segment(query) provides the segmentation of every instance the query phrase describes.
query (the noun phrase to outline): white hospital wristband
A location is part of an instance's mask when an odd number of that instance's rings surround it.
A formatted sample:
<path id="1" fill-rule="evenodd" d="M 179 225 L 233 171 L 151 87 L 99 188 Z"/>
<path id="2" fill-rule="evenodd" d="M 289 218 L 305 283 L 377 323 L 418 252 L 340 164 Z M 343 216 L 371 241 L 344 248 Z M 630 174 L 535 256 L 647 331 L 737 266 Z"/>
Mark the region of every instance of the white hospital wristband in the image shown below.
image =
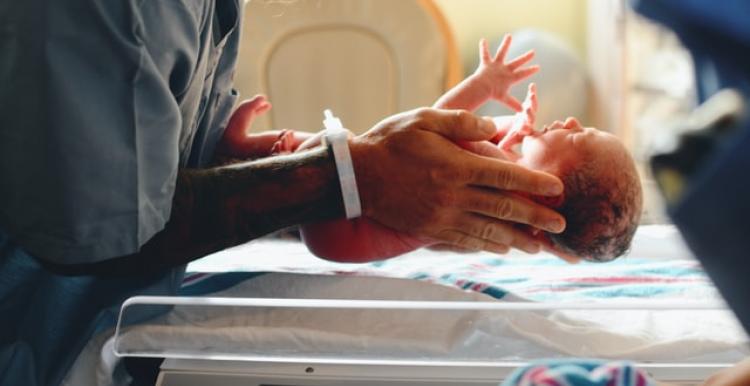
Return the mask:
<path id="1" fill-rule="evenodd" d="M 323 137 L 325 144 L 332 149 L 340 183 L 344 207 L 347 219 L 351 219 L 360 217 L 362 212 L 360 199 L 356 182 L 351 155 L 348 144 L 348 131 L 344 129 L 340 120 L 334 116 L 329 108 L 324 111 L 325 120 L 323 122 L 326 129 Z"/>

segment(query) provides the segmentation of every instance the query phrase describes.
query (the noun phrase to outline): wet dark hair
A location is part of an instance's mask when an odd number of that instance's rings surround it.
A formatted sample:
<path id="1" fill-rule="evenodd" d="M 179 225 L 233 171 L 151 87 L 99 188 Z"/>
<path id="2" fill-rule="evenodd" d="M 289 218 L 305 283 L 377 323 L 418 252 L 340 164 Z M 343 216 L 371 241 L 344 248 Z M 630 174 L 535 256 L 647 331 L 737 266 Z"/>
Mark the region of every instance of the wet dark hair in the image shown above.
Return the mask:
<path id="1" fill-rule="evenodd" d="M 554 245 L 562 251 L 589 261 L 604 262 L 613 260 L 627 253 L 640 220 L 642 194 L 638 174 L 631 165 L 602 165 L 595 162 L 585 162 L 580 166 L 559 177 L 564 183 L 564 197 L 562 205 L 555 209 L 566 218 L 567 223 L 566 230 L 560 234 L 548 234 Z"/>

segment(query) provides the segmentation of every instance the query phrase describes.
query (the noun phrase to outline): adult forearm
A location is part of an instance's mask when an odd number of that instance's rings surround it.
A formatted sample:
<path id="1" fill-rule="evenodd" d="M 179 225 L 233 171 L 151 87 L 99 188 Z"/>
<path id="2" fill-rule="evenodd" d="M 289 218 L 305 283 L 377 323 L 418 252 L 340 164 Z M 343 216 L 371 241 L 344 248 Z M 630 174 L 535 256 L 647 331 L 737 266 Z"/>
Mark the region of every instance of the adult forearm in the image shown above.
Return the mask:
<path id="1" fill-rule="evenodd" d="M 178 191 L 186 200 L 183 204 L 175 200 L 175 208 L 182 212 L 175 215 L 185 218 L 185 223 L 190 224 L 190 229 L 183 230 L 198 247 L 206 246 L 210 249 L 217 250 L 241 243 L 291 225 L 333 218 L 343 214 L 341 196 L 335 164 L 326 148 L 318 148 L 306 152 L 202 170 L 188 170 L 181 173 L 178 181 L 181 187 Z"/>
<path id="2" fill-rule="evenodd" d="M 76 274 L 127 275 L 152 270 L 165 269 L 181 265 L 211 253 L 245 242 L 291 225 L 334 218 L 343 214 L 340 189 L 334 161 L 326 148 L 318 148 L 305 152 L 207 169 L 184 170 L 179 173 L 170 219 L 165 228 L 145 244 L 138 253 L 92 264 L 52 267 L 63 273 Z"/>

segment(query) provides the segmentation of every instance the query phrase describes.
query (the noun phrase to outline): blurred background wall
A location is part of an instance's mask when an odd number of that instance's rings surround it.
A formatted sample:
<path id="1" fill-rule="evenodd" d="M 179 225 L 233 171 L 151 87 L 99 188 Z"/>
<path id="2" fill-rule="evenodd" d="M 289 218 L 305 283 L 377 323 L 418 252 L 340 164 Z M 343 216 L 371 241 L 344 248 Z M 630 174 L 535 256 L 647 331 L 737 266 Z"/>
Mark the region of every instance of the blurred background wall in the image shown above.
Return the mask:
<path id="1" fill-rule="evenodd" d="M 576 50 L 582 61 L 586 61 L 587 0 L 435 0 L 436 4 L 442 9 L 452 28 L 460 50 L 464 71 L 468 73 L 472 72 L 477 62 L 477 42 L 481 37 L 498 40 L 505 33 L 524 28 L 534 28 L 553 33 L 565 41 Z"/>
<path id="2" fill-rule="evenodd" d="M 644 222 L 665 222 L 647 167 L 650 140 L 657 134 L 668 134 L 694 107 L 692 64 L 689 56 L 672 34 L 635 15 L 623 0 L 251 0 L 245 13 L 254 19 L 245 25 L 243 34 L 245 62 L 241 61 L 235 83 L 246 97 L 262 91 L 270 96 L 275 107 L 269 115 L 277 114 L 279 119 L 272 122 L 261 117 L 253 127 L 259 129 L 290 127 L 315 130 L 323 106 L 334 108 L 352 127 L 366 130 L 380 117 L 431 103 L 448 84 L 473 72 L 478 62 L 478 40 L 485 38 L 495 48 L 504 34 L 514 32 L 514 42 L 508 54 L 509 59 L 532 48 L 538 52 L 533 63 L 542 65 L 542 71 L 513 88 L 512 94 L 521 100 L 525 94 L 525 82 L 534 81 L 539 87 L 539 123 L 576 115 L 585 125 L 609 131 L 619 136 L 632 152 L 641 168 L 646 197 Z M 280 53 L 283 32 L 307 31 L 305 36 L 320 37 L 319 29 L 304 26 L 322 19 L 336 32 L 332 38 L 317 45 L 306 42 Z M 385 47 L 404 46 L 402 50 L 368 52 L 366 43 L 353 35 L 386 42 Z M 477 113 L 484 115 L 505 115 L 511 111 L 492 100 Z M 368 30 L 370 34 L 343 34 L 341 28 Z M 406 99 L 404 90 L 419 92 L 418 99 Z M 456 47 L 443 37 L 452 32 Z M 348 37 L 348 46 L 337 40 Z M 375 103 L 390 100 L 402 103 Z M 277 63 L 285 57 L 286 64 Z M 266 74 L 265 67 L 274 69 Z"/>

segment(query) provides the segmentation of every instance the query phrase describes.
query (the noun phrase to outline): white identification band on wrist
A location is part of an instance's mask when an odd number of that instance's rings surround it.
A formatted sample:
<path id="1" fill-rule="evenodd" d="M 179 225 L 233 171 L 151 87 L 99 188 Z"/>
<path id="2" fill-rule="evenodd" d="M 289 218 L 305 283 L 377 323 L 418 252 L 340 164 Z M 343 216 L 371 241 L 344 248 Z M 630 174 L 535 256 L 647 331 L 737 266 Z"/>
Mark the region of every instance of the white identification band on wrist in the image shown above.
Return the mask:
<path id="1" fill-rule="evenodd" d="M 326 130 L 323 138 L 328 146 L 332 149 L 340 183 L 344 207 L 347 219 L 351 219 L 360 217 L 362 212 L 360 199 L 353 168 L 353 164 L 348 144 L 348 132 L 344 129 L 340 120 L 334 116 L 329 108 L 324 111 L 325 119 L 323 123 Z"/>

